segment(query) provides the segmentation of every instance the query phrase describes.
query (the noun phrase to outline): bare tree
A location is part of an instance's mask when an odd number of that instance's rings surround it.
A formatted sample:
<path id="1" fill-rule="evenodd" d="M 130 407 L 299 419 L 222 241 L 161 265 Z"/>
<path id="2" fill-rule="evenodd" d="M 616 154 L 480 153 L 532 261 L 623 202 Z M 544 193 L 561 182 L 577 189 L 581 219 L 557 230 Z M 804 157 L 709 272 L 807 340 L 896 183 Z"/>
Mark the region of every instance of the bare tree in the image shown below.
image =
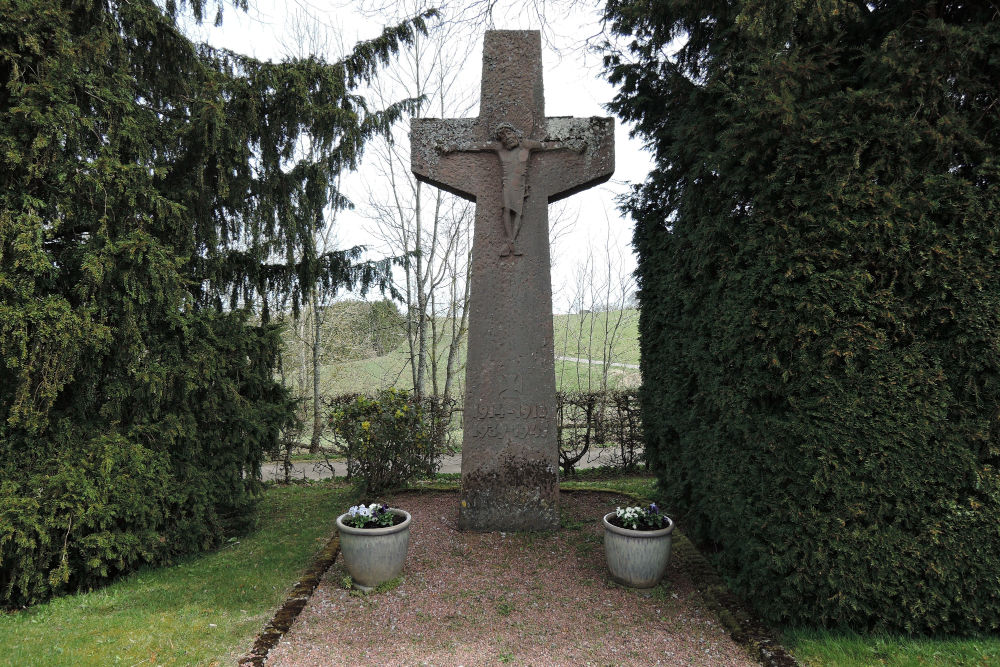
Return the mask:
<path id="1" fill-rule="evenodd" d="M 406 10 L 436 8 L 441 12 L 443 26 L 447 29 L 467 34 L 498 27 L 510 27 L 518 25 L 539 29 L 549 46 L 554 47 L 559 42 L 564 42 L 566 35 L 559 34 L 559 25 L 566 23 L 567 18 L 582 11 L 589 11 L 596 17 L 603 12 L 604 0 L 446 0 L 418 2 L 411 0 L 368 0 L 361 2 L 346 0 L 342 5 L 355 7 L 368 17 L 404 17 Z M 596 44 L 598 37 L 605 38 L 602 30 L 582 41 L 583 46 Z"/>
<path id="2" fill-rule="evenodd" d="M 610 388 L 612 375 L 621 372 L 627 365 L 623 363 L 623 333 L 630 328 L 639 315 L 633 308 L 636 284 L 623 249 L 612 239 L 609 220 L 604 241 L 599 248 L 590 242 L 584 260 L 577 266 L 570 308 L 578 317 L 568 319 L 561 335 L 559 358 L 560 383 L 567 381 L 566 372 L 575 373 L 576 384 L 580 391 L 606 391 Z M 595 366 L 598 373 L 596 383 L 594 377 Z"/>
<path id="3" fill-rule="evenodd" d="M 576 268 L 569 313 L 560 332 L 560 340 L 556 340 L 559 386 L 566 387 L 575 384 L 577 392 L 562 391 L 559 415 L 560 462 L 565 474 L 569 474 L 580 461 L 591 453 L 592 445 L 601 445 L 616 439 L 621 443 L 623 464 L 634 464 L 635 454 L 634 438 L 627 438 L 622 434 L 634 432 L 630 424 L 616 424 L 628 410 L 628 397 L 608 390 L 619 388 L 616 376 L 626 376 L 634 371 L 624 361 L 624 350 L 630 342 L 624 340 L 625 331 L 631 331 L 639 315 L 634 308 L 635 283 L 626 254 L 612 236 L 609 220 L 603 244 L 588 243 L 586 255 Z"/>
<path id="4" fill-rule="evenodd" d="M 409 365 L 414 393 L 421 398 L 429 393 L 447 400 L 454 392 L 467 325 L 468 282 L 467 271 L 470 258 L 473 206 L 468 202 L 435 188 L 427 188 L 414 178 L 409 168 L 409 143 L 405 128 L 400 128 L 390 141 L 379 142 L 372 147 L 374 178 L 369 179 L 368 206 L 372 223 L 371 234 L 385 245 L 390 254 L 408 257 L 403 270 L 398 274 L 396 288 L 404 295 Z M 446 28 L 434 28 L 428 37 L 415 40 L 414 47 L 400 57 L 399 63 L 373 86 L 372 98 L 380 102 L 401 97 L 423 97 L 422 114 L 440 116 L 467 115 L 474 106 L 474 93 L 462 85 L 462 68 L 469 55 L 470 41 L 461 40 L 467 50 L 457 52 Z M 406 8 L 418 8 L 416 1 Z"/>
<path id="5" fill-rule="evenodd" d="M 298 396 L 304 400 L 309 393 L 312 423 L 309 452 L 314 454 L 319 451 L 323 426 L 323 412 L 321 408 L 321 371 L 323 359 L 323 333 L 324 315 L 331 295 L 315 286 L 311 289 L 307 307 L 297 312 L 294 317 L 295 337 L 298 344 Z M 311 19 L 307 13 L 301 10 L 289 15 L 287 26 L 288 42 L 284 44 L 286 56 L 304 58 L 313 55 L 329 57 L 333 55 L 334 41 L 328 28 Z M 335 227 L 337 214 L 346 204 L 340 189 L 340 178 L 339 173 L 331 193 L 337 201 L 331 201 L 322 219 L 312 221 L 311 227 L 312 241 L 318 253 L 322 254 L 334 249 L 337 242 Z M 308 136 L 304 135 L 298 149 L 303 155 L 310 155 L 313 149 Z"/>

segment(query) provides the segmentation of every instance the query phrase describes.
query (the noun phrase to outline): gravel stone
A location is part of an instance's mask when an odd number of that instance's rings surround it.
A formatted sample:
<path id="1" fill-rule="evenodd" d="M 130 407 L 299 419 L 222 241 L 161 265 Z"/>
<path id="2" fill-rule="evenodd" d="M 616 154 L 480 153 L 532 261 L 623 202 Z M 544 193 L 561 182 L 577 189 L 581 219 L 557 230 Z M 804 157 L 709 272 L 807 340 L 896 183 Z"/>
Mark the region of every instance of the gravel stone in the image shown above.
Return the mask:
<path id="1" fill-rule="evenodd" d="M 268 656 L 268 666 L 343 665 L 630 665 L 756 665 L 754 661 L 724 631 L 710 613 L 688 575 L 673 558 L 663 583 L 655 589 L 641 591 L 620 587 L 611 581 L 604 562 L 602 515 L 629 500 L 615 495 L 577 492 L 561 495 L 562 528 L 554 532 L 524 533 L 478 533 L 457 530 L 458 506 L 456 493 L 409 493 L 390 498 L 390 505 L 408 510 L 413 517 L 409 550 L 402 584 L 389 592 L 361 596 L 344 589 L 342 557 L 332 566 L 293 626 Z"/>

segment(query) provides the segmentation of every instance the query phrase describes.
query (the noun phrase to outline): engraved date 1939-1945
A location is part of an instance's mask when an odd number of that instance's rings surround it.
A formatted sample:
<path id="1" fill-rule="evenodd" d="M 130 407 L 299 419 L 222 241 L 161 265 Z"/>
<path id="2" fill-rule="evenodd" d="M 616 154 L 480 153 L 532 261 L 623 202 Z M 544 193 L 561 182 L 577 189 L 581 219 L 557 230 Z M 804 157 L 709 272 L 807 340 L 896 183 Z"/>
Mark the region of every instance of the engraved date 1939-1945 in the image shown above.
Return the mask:
<path id="1" fill-rule="evenodd" d="M 536 422 L 522 422 L 518 421 L 492 422 L 478 421 L 472 425 L 472 436 L 476 438 L 488 437 L 492 438 L 499 437 L 526 438 L 543 436 L 547 430 L 540 424 Z"/>

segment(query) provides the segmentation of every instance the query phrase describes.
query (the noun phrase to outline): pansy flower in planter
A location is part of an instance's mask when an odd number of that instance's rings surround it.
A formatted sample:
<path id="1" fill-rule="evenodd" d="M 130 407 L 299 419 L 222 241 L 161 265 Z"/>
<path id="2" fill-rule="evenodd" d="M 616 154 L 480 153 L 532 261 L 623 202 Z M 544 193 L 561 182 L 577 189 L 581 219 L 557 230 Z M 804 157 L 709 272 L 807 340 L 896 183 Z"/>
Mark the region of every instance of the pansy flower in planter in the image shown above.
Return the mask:
<path id="1" fill-rule="evenodd" d="M 392 526 L 402 522 L 401 515 L 391 512 L 388 505 L 384 503 L 373 503 L 369 505 L 359 505 L 350 507 L 343 521 L 346 525 L 358 528 L 376 528 Z"/>
<path id="2" fill-rule="evenodd" d="M 658 530 L 667 526 L 670 520 L 667 516 L 661 513 L 655 502 L 646 507 L 634 506 L 622 508 L 618 506 L 614 517 L 610 520 L 613 525 L 634 530 Z"/>
<path id="3" fill-rule="evenodd" d="M 368 590 L 401 575 L 408 547 L 411 516 L 404 510 L 390 507 L 383 503 L 373 503 L 368 505 L 356 505 L 338 517 L 336 521 L 340 544 L 345 566 L 352 579 L 352 585 L 357 589 Z"/>
<path id="4" fill-rule="evenodd" d="M 662 512 L 655 502 L 646 507 L 632 506 L 623 508 L 619 507 L 613 512 L 609 512 L 603 517 L 605 554 L 609 571 L 613 580 L 624 585 L 640 588 L 649 588 L 657 585 L 665 574 L 671 549 L 673 521 Z"/>

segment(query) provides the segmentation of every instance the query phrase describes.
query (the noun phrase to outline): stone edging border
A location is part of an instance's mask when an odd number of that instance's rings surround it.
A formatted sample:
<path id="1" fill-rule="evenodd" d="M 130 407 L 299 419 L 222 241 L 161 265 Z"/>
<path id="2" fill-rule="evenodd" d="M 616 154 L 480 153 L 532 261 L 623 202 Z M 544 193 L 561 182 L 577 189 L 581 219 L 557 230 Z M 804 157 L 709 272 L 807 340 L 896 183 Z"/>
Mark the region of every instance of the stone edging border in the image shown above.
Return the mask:
<path id="1" fill-rule="evenodd" d="M 702 594 L 733 640 L 767 667 L 799 667 L 799 664 L 775 638 L 773 633 L 729 590 L 711 565 L 682 532 L 674 530 L 673 557 L 681 559 L 689 567 Z M 263 667 L 268 653 L 288 630 L 303 608 L 326 572 L 333 564 L 339 552 L 339 538 L 336 531 L 306 572 L 299 580 L 272 619 L 256 639 L 250 653 L 238 662 L 239 667 Z M 649 501 L 629 492 L 605 487 L 560 489 L 560 493 L 593 492 L 614 494 L 631 498 L 641 504 Z M 432 485 L 406 488 L 402 492 L 458 492 L 458 483 L 437 483 Z"/>
<path id="2" fill-rule="evenodd" d="M 776 639 L 773 632 L 743 603 L 728 588 L 708 561 L 678 528 L 673 533 L 672 557 L 682 560 L 689 569 L 696 584 L 708 605 L 716 615 L 733 640 L 767 667 L 800 667 L 800 665 Z M 644 505 L 650 501 L 629 492 L 605 487 L 585 488 L 560 489 L 560 493 L 587 492 L 612 493 L 630 498 Z"/>
<path id="3" fill-rule="evenodd" d="M 309 599 L 322 578 L 335 561 L 339 552 L 339 536 L 336 531 L 317 556 L 306 572 L 298 581 L 272 619 L 257 637 L 249 654 L 239 660 L 240 667 L 263 667 L 269 651 L 276 646 L 281 638 L 289 629 Z"/>

